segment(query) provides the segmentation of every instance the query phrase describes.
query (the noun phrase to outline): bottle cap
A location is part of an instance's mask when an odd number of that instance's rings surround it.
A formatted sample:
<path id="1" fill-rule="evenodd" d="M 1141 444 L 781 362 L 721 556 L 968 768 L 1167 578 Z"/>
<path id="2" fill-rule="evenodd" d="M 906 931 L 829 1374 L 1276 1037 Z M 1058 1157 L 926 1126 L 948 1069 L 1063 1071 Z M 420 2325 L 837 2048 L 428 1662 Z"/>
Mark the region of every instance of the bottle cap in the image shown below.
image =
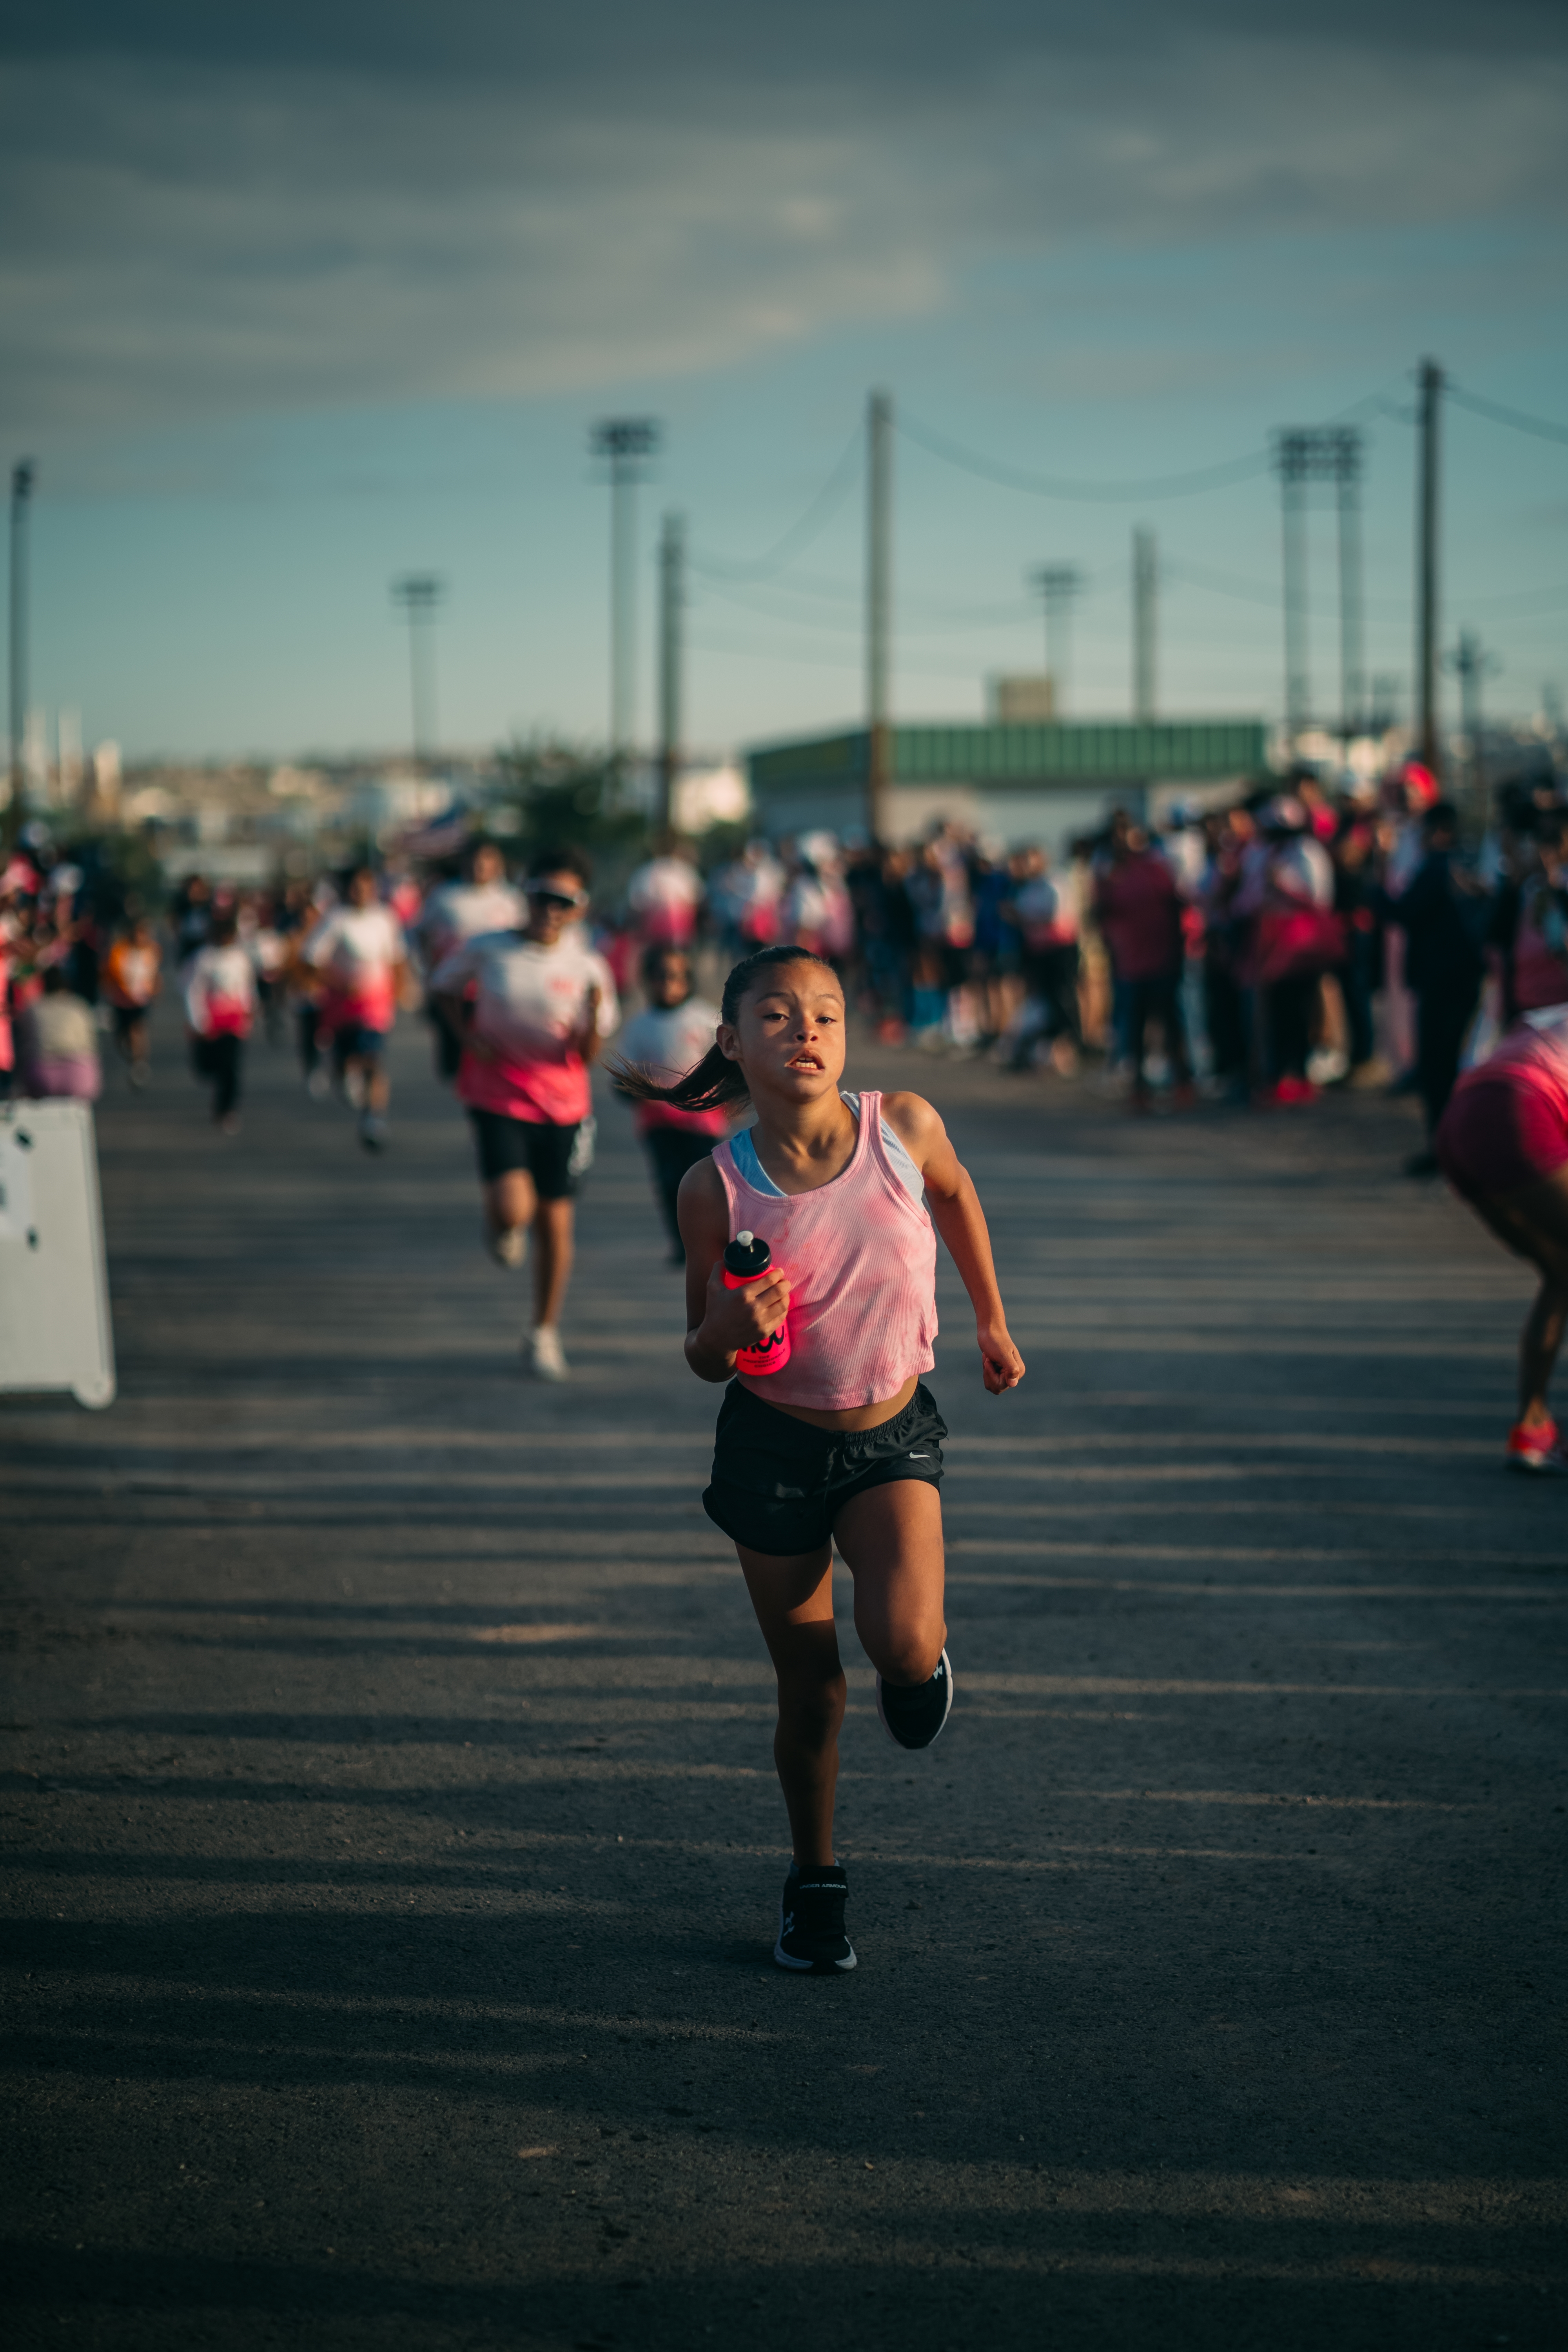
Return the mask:
<path id="1" fill-rule="evenodd" d="M 766 1240 L 747 1231 L 740 1234 L 727 1245 L 723 1255 L 723 1262 L 727 1271 L 739 1277 L 752 1277 L 766 1270 L 771 1263 L 771 1252 Z"/>

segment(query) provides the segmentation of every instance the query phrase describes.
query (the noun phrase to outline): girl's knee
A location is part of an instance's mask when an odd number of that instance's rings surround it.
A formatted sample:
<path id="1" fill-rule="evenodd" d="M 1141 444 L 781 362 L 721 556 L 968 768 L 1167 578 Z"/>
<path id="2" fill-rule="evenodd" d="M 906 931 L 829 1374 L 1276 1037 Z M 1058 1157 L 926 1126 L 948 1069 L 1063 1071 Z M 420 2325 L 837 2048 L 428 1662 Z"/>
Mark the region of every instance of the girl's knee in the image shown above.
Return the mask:
<path id="1" fill-rule="evenodd" d="M 940 1618 L 931 1621 L 887 1628 L 879 1639 L 868 1639 L 862 1629 L 861 1640 L 876 1668 L 886 1679 L 897 1685 L 914 1685 L 928 1680 L 938 1664 L 945 1640 L 946 1626 Z"/>

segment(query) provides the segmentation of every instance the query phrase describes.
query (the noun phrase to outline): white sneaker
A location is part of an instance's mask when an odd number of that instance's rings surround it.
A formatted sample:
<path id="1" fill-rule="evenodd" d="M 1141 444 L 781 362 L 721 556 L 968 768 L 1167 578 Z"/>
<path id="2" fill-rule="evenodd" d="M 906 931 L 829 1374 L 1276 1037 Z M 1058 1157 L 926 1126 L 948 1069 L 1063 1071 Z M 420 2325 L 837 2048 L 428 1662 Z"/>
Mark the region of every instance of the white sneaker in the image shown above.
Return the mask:
<path id="1" fill-rule="evenodd" d="M 564 1381 L 569 1375 L 558 1329 L 552 1326 L 537 1326 L 530 1333 L 531 1367 L 534 1377 L 555 1383 Z"/>
<path id="2" fill-rule="evenodd" d="M 527 1253 L 527 1229 L 521 1226 L 512 1226 L 486 1235 L 490 1255 L 499 1265 L 510 1270 L 521 1269 L 525 1263 Z"/>
<path id="3" fill-rule="evenodd" d="M 319 1065 L 310 1072 L 306 1081 L 306 1091 L 311 1100 L 323 1101 L 329 1097 L 331 1091 L 330 1075 L 324 1066 Z"/>
<path id="4" fill-rule="evenodd" d="M 378 1153 L 385 1150 L 389 1139 L 388 1123 L 384 1117 L 367 1109 L 362 1113 L 360 1123 L 360 1139 L 364 1149 Z"/>

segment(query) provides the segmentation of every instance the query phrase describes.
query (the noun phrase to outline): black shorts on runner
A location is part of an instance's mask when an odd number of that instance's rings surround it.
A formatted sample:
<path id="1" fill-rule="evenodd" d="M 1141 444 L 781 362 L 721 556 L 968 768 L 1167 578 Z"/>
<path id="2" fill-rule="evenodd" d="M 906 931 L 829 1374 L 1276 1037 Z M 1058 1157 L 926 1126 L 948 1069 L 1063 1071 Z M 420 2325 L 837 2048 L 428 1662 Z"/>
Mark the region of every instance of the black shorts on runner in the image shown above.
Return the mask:
<path id="1" fill-rule="evenodd" d="M 942 1473 L 942 1443 L 948 1431 L 923 1381 L 905 1407 L 888 1422 L 863 1431 L 823 1430 L 767 1404 L 735 1380 L 727 1389 L 717 1424 L 712 1481 L 703 1494 L 704 1511 L 725 1533 L 749 1550 L 782 1556 L 810 1553 L 829 1541 L 837 1514 L 852 1496 L 877 1486 L 908 1479 L 940 1485 Z"/>
<path id="2" fill-rule="evenodd" d="M 481 1180 L 488 1184 L 512 1171 L 524 1171 L 531 1175 L 539 1199 L 547 1201 L 573 1198 L 577 1186 L 570 1164 L 579 1124 L 554 1125 L 523 1120 L 471 1106 L 468 1113 L 474 1129 Z"/>
<path id="3" fill-rule="evenodd" d="M 331 1043 L 334 1058 L 340 1067 L 351 1059 L 371 1062 L 378 1061 L 384 1053 L 386 1042 L 386 1033 L 362 1024 L 349 1023 L 338 1026 L 332 1034 Z"/>
<path id="4" fill-rule="evenodd" d="M 114 1029 L 117 1039 L 122 1041 L 129 1037 L 139 1024 L 146 1024 L 149 1017 L 149 1006 L 117 1004 L 113 1007 Z"/>

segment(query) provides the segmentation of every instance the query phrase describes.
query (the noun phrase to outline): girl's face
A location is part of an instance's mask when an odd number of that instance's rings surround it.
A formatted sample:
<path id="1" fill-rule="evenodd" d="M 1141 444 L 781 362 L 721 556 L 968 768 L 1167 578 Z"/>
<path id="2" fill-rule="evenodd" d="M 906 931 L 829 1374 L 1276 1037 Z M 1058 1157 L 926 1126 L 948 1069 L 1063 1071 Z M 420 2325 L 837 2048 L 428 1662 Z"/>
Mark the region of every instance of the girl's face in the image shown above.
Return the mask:
<path id="1" fill-rule="evenodd" d="M 666 955 L 655 965 L 648 985 L 649 1001 L 658 1009 L 678 1010 L 692 993 L 691 977 L 686 959 L 680 956 Z"/>
<path id="2" fill-rule="evenodd" d="M 740 1063 L 756 1103 L 808 1104 L 837 1092 L 846 1058 L 845 1004 L 839 983 L 829 970 L 805 961 L 773 967 L 742 1002 L 736 1024 L 721 1024 L 717 1038 L 725 1055 Z"/>

